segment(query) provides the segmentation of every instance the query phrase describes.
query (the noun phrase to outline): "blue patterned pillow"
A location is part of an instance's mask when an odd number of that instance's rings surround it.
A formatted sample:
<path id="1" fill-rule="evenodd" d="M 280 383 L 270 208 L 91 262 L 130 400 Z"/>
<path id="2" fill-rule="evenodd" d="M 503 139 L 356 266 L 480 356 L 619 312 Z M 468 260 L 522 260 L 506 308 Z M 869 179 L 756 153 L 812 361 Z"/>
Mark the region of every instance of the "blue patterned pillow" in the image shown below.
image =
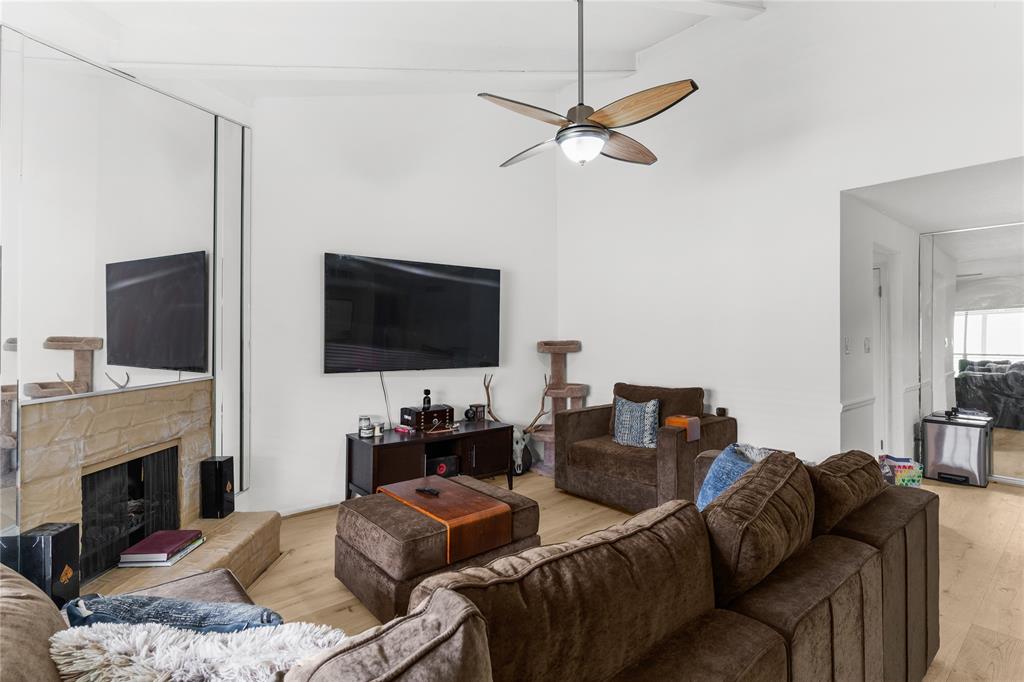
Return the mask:
<path id="1" fill-rule="evenodd" d="M 643 403 L 636 403 L 616 396 L 614 410 L 615 414 L 613 440 L 617 443 L 628 446 L 650 448 L 655 448 L 657 444 L 657 431 L 659 424 L 658 416 L 660 401 L 656 399 Z"/>

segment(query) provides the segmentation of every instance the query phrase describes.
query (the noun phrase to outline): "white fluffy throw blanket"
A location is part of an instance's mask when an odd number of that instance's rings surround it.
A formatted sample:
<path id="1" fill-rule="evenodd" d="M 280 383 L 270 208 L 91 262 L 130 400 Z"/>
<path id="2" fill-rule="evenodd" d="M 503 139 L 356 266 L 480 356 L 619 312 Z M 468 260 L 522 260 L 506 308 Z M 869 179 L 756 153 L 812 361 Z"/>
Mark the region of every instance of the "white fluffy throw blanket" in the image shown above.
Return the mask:
<path id="1" fill-rule="evenodd" d="M 279 626 L 254 628 L 233 633 L 199 633 L 156 624 L 101 624 L 66 629 L 52 636 L 50 652 L 63 680 L 90 682 L 154 681 L 167 682 L 221 681 L 226 682 L 262 682 L 273 679 L 278 671 L 286 671 L 302 659 L 339 644 L 346 638 L 344 632 L 326 626 L 307 623 L 290 623 Z"/>

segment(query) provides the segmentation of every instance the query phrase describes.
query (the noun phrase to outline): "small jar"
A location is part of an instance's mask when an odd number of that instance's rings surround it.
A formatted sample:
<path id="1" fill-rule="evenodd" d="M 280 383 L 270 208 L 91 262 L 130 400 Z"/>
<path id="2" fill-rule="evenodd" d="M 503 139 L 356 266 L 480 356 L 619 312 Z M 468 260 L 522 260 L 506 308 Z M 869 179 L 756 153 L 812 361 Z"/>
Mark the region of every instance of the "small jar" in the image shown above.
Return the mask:
<path id="1" fill-rule="evenodd" d="M 374 437 L 379 437 L 383 436 L 384 428 L 384 421 L 373 421 L 373 433 Z"/>
<path id="2" fill-rule="evenodd" d="M 359 426 L 358 433 L 360 438 L 369 438 L 374 436 L 374 429 L 369 416 L 365 415 L 359 416 Z"/>

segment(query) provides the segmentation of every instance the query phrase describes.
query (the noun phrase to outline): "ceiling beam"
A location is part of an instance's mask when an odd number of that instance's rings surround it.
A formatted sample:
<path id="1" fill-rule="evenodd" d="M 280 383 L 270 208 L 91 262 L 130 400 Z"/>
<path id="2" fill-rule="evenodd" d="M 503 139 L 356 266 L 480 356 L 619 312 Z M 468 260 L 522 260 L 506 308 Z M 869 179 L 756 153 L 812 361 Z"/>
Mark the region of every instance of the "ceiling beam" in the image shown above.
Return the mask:
<path id="1" fill-rule="evenodd" d="M 737 2 L 728 0 L 662 0 L 657 2 L 642 1 L 644 5 L 661 9 L 711 17 L 718 17 L 745 21 L 758 16 L 766 10 L 760 3 Z M 588 0 L 591 2 L 604 0 Z"/>

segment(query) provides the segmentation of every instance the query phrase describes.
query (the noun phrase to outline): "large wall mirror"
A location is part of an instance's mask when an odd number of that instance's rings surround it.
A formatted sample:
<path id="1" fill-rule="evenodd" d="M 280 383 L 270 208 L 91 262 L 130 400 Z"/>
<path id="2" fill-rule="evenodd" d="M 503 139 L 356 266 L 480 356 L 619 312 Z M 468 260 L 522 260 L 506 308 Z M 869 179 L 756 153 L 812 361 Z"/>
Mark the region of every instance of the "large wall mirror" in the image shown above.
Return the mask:
<path id="1" fill-rule="evenodd" d="M 1018 223 L 921 235 L 921 326 L 922 416 L 956 407 L 963 413 L 982 412 L 993 419 L 990 474 L 993 479 L 1024 484 L 1024 224 Z"/>
<path id="2" fill-rule="evenodd" d="M 0 423 L 0 526 L 6 536 L 17 523 L 17 446 L 19 409 L 35 402 L 76 395 L 127 390 L 215 376 L 215 454 L 236 455 L 239 488 L 245 488 L 242 344 L 245 340 L 243 257 L 248 227 L 248 157 L 252 131 L 242 125 L 3 27 L 0 36 L 0 299 L 0 381 L 4 388 Z"/>

